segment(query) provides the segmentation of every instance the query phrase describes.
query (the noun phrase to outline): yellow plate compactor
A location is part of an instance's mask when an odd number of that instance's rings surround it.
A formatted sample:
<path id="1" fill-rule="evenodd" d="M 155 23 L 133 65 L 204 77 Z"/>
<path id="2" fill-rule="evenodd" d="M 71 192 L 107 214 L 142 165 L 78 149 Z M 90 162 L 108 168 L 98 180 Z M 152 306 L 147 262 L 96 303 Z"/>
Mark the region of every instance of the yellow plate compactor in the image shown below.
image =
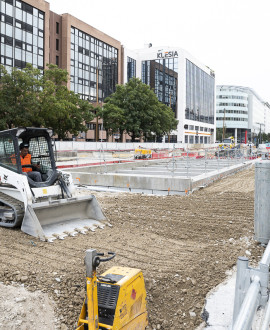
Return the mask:
<path id="1" fill-rule="evenodd" d="M 92 249 L 86 251 L 85 261 L 86 267 L 86 297 L 80 315 L 76 330 L 83 330 L 87 329 L 96 330 L 103 330 L 108 329 L 119 330 L 140 330 L 145 329 L 148 323 L 147 319 L 146 302 L 146 292 L 142 270 L 124 267 L 112 267 L 100 276 L 97 276 L 96 269 L 100 263 L 111 260 L 116 254 L 112 252 L 108 252 L 108 258 L 100 258 L 105 255 Z"/>

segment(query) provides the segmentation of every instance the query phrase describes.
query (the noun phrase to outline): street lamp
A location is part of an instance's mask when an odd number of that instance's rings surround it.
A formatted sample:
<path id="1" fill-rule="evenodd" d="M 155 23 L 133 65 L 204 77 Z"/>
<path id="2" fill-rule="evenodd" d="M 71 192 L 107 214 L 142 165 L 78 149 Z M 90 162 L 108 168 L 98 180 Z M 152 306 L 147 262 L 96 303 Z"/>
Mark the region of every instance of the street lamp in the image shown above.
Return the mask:
<path id="1" fill-rule="evenodd" d="M 226 109 L 224 108 L 223 124 L 223 132 L 222 141 L 224 141 L 225 137 L 225 113 Z"/>
<path id="2" fill-rule="evenodd" d="M 171 85 L 169 88 L 169 99 L 170 109 L 172 109 L 172 101 L 173 91 Z M 170 143 L 170 132 L 168 132 L 168 143 Z"/>
<path id="3" fill-rule="evenodd" d="M 260 128 L 259 135 L 260 133 L 259 144 L 263 143 L 262 142 L 261 131 L 261 127 L 262 125 L 265 126 L 265 124 L 256 122 L 256 124 L 260 125 Z"/>
<path id="4" fill-rule="evenodd" d="M 102 66 L 103 60 L 99 61 L 99 59 L 97 59 L 96 77 L 96 105 L 98 108 L 99 102 L 99 87 L 98 89 L 99 81 L 99 72 L 102 68 Z M 99 140 L 99 130 L 98 115 L 96 118 L 96 142 L 100 141 Z"/>
<path id="5" fill-rule="evenodd" d="M 101 117 L 102 121 L 101 126 L 101 142 L 103 142 L 103 106 L 101 109 Z"/>
<path id="6" fill-rule="evenodd" d="M 97 65 L 96 72 L 96 104 L 97 102 L 96 106 L 98 107 L 99 99 L 99 94 L 98 96 L 99 92 L 98 87 L 99 69 Z M 98 116 L 96 116 L 96 142 L 100 141 L 99 140 L 99 133 L 98 120 Z"/>

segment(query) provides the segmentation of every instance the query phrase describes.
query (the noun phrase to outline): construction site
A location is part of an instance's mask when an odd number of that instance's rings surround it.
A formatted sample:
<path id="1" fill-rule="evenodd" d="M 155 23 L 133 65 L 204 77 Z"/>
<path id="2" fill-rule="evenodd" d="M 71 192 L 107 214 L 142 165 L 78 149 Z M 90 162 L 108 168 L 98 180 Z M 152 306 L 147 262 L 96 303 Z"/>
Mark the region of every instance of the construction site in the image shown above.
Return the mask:
<path id="1" fill-rule="evenodd" d="M 234 155 L 219 155 L 216 150 L 182 151 L 174 151 L 161 159 L 136 159 L 118 154 L 112 161 L 101 152 L 95 160 L 93 154 L 74 158 L 69 154 L 58 155 L 57 167 L 71 176 L 76 186 L 76 196 L 87 196 L 91 193 L 95 196 L 106 219 L 103 227 L 85 232 L 78 230 L 77 235 L 54 240 L 50 243 L 29 235 L 18 228 L 10 228 L 0 227 L 1 249 L 0 287 L 1 291 L 0 308 L 0 329 L 54 329 L 59 330 L 76 329 L 85 295 L 85 269 L 84 258 L 86 249 L 95 249 L 99 252 L 112 251 L 116 253 L 115 259 L 100 266 L 97 270 L 100 274 L 113 265 L 141 269 L 145 280 L 148 322 L 147 329 L 183 329 L 210 328 L 208 312 L 205 307 L 206 298 L 213 289 L 228 278 L 235 269 L 238 256 L 247 256 L 252 265 L 256 266 L 263 254 L 265 248 L 254 239 L 254 195 L 255 175 L 254 164 L 256 157 L 249 152 L 235 151 Z"/>

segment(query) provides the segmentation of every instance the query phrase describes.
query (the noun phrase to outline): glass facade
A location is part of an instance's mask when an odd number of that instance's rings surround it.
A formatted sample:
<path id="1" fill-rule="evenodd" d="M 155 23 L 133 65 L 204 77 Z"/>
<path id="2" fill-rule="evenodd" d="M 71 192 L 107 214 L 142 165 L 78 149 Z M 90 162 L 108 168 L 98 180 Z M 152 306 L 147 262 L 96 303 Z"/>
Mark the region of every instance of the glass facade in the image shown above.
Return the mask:
<path id="1" fill-rule="evenodd" d="M 129 57 L 127 57 L 127 80 L 128 82 L 131 78 L 136 77 L 136 60 L 133 59 Z"/>
<path id="2" fill-rule="evenodd" d="M 215 101 L 214 97 L 215 91 L 215 82 L 214 77 L 209 75 L 194 64 L 188 60 L 186 60 L 186 101 L 185 118 L 187 119 L 194 120 L 207 123 L 214 124 L 215 108 Z"/>
<path id="3" fill-rule="evenodd" d="M 7 1 L 0 0 L 0 12 L 1 18 L 0 33 L 1 41 L 0 48 L 1 62 L 9 71 L 13 66 L 21 69 L 25 67 L 27 63 L 33 64 L 33 66 L 42 70 L 44 69 L 44 25 L 45 13 L 30 5 L 18 0 L 5 0 Z"/>
<path id="4" fill-rule="evenodd" d="M 177 117 L 177 102 L 178 80 L 178 57 L 173 57 L 175 58 L 157 59 L 158 60 L 144 61 L 142 63 L 142 82 L 149 85 L 154 91 L 157 96 L 159 101 L 165 104 L 171 108 Z"/>
<path id="5" fill-rule="evenodd" d="M 108 96 L 115 92 L 116 86 L 118 82 L 118 49 L 115 48 L 83 32 L 74 27 L 71 27 L 71 52 L 70 75 L 71 80 L 70 89 L 76 93 L 80 94 L 81 98 L 87 100 L 94 102 L 102 102 Z"/>
<path id="6" fill-rule="evenodd" d="M 150 85 L 150 61 L 143 61 L 142 64 L 142 72 L 141 76 L 142 78 L 142 82 L 148 85 Z"/>

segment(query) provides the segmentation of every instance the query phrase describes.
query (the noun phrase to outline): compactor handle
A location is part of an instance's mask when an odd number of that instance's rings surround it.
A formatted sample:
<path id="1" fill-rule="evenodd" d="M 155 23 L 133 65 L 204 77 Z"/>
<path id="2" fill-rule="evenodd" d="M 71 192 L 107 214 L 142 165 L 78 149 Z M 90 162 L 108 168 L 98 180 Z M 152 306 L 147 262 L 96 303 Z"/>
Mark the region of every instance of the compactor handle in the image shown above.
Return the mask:
<path id="1" fill-rule="evenodd" d="M 93 259 L 93 265 L 94 267 L 98 267 L 99 266 L 101 262 L 106 262 L 114 258 L 116 254 L 117 253 L 112 252 L 108 252 L 108 255 L 112 255 L 109 257 L 101 259 L 100 256 L 104 256 L 104 253 L 97 253 L 97 257 L 96 255 Z"/>
<path id="2" fill-rule="evenodd" d="M 112 252 L 108 252 L 108 255 L 112 255 L 111 256 L 106 258 L 100 259 L 100 262 L 106 262 L 112 259 L 116 256 L 116 253 Z M 104 253 L 100 254 L 100 255 L 104 256 Z M 99 256 L 99 253 L 98 254 Z"/>
<path id="3" fill-rule="evenodd" d="M 117 253 L 112 252 L 108 252 L 109 257 L 105 258 L 101 258 L 101 256 L 104 256 L 104 253 L 96 253 L 98 252 L 94 249 L 90 249 L 86 251 L 85 261 L 86 269 L 86 276 L 92 279 L 94 272 L 101 262 L 105 262 L 110 260 L 114 258 L 116 254 Z"/>

